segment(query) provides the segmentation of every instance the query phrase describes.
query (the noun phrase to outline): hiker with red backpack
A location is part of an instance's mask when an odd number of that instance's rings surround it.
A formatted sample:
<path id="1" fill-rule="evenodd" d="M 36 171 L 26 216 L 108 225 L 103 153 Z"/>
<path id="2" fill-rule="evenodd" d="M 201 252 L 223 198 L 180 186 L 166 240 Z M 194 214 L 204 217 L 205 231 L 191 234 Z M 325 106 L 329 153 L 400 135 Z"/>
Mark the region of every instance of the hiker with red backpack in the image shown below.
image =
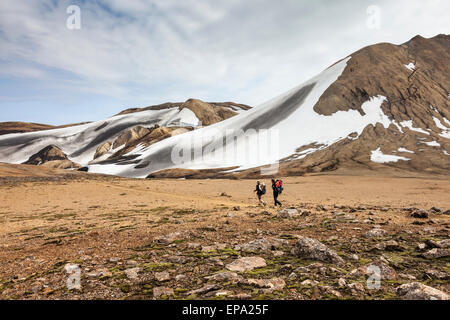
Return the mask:
<path id="1" fill-rule="evenodd" d="M 283 189 L 283 184 L 282 180 L 278 180 L 272 179 L 272 184 L 273 194 L 275 206 L 275 208 L 278 204 L 281 208 L 282 204 L 279 200 L 278 202 L 278 196 L 282 193 Z"/>

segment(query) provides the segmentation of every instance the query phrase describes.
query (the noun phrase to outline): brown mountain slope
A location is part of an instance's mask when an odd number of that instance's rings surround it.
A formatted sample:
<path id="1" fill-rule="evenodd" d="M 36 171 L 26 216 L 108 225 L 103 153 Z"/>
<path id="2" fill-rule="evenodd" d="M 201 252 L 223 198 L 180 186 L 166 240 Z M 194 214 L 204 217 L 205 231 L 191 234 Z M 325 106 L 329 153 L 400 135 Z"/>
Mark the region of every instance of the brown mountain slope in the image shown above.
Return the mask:
<path id="1" fill-rule="evenodd" d="M 135 108 L 127 109 L 117 114 L 120 115 L 150 110 L 159 110 L 177 107 L 180 109 L 187 108 L 194 112 L 204 125 L 209 125 L 219 121 L 221 121 L 237 114 L 239 111 L 252 109 L 248 105 L 233 103 L 235 102 L 209 102 L 211 103 L 204 102 L 198 99 L 189 99 L 184 102 L 170 103 L 170 102 L 158 105 L 142 108 Z"/>
<path id="2" fill-rule="evenodd" d="M 49 168 L 60 169 L 77 169 L 81 167 L 80 165 L 73 162 L 68 159 L 67 155 L 62 152 L 60 148 L 56 147 L 57 146 L 50 145 L 41 150 L 37 153 L 31 156 L 24 164 L 42 166 Z"/>
<path id="3" fill-rule="evenodd" d="M 439 35 L 429 39 L 418 36 L 401 45 L 382 43 L 366 47 L 352 54 L 343 73 L 322 95 L 313 110 L 322 115 L 329 116 L 339 111 L 357 110 L 364 115 L 361 105 L 372 97 L 383 96 L 387 98 L 381 107 L 384 113 L 393 123 L 386 129 L 381 123 L 367 126 L 359 136 L 355 133 L 326 148 L 314 152 L 297 161 L 296 155 L 280 161 L 280 168 L 277 174 L 282 176 L 335 171 L 380 171 L 400 173 L 440 174 L 447 175 L 450 171 L 450 106 L 449 102 L 450 82 L 450 35 Z M 220 170 L 166 170 L 154 173 L 149 177 L 179 177 L 185 174 L 190 177 L 257 177 L 260 173 L 260 169 L 256 168 L 235 173 L 220 173 Z M 395 162 L 378 162 L 374 156 L 377 151 L 389 155 L 403 157 Z M 307 146 L 298 146 L 303 150 Z"/>
<path id="4" fill-rule="evenodd" d="M 166 127 L 160 127 L 156 125 L 148 128 L 140 126 L 132 127 L 122 133 L 113 141 L 109 141 L 99 146 L 93 160 L 90 164 L 101 164 L 118 163 L 125 164 L 134 160 L 123 156 L 132 151 L 139 146 L 143 147 L 147 147 L 155 143 L 179 134 L 185 133 L 194 129 L 193 127 L 180 127 L 176 126 Z M 190 99 L 183 103 L 167 103 L 155 106 L 144 108 L 137 108 L 125 110 L 118 115 L 122 115 L 149 110 L 159 110 L 171 108 L 186 109 L 191 110 L 202 123 L 202 126 L 208 126 L 227 119 L 237 115 L 239 111 L 247 110 L 252 107 L 231 102 L 217 103 L 207 103 L 197 99 Z M 110 151 L 119 147 L 123 147 L 105 157 L 99 159 Z M 140 164 L 141 167 L 146 167 L 148 163 Z"/>
<path id="5" fill-rule="evenodd" d="M 367 47 L 353 54 L 343 74 L 323 94 L 313 109 L 320 114 L 329 115 L 339 110 L 355 109 L 362 113 L 361 105 L 371 97 L 381 95 L 387 98 L 381 107 L 384 113 L 399 124 L 404 121 L 412 121 L 412 126 L 422 132 L 411 130 L 405 127 L 400 128 L 392 124 L 386 129 L 380 123 L 375 126 L 369 125 L 357 139 L 345 139 L 323 150 L 318 151 L 300 160 L 281 164 L 282 172 L 286 173 L 299 172 L 317 172 L 356 167 L 372 170 L 388 166 L 404 170 L 435 173 L 448 173 L 450 169 L 450 140 L 443 127 L 449 128 L 450 110 L 449 98 L 450 84 L 450 35 L 439 35 L 429 39 L 418 36 L 399 46 L 383 43 Z M 371 152 L 378 148 L 385 154 L 401 156 L 411 160 L 378 164 L 370 160 Z M 405 65 L 414 64 L 415 68 L 408 69 Z"/>
<path id="6" fill-rule="evenodd" d="M 51 125 L 34 123 L 22 122 L 0 122 L 0 135 L 8 134 L 13 133 L 22 133 L 47 130 L 62 128 L 75 126 L 85 124 L 88 122 L 81 123 L 71 124 L 59 126 L 55 126 Z"/>

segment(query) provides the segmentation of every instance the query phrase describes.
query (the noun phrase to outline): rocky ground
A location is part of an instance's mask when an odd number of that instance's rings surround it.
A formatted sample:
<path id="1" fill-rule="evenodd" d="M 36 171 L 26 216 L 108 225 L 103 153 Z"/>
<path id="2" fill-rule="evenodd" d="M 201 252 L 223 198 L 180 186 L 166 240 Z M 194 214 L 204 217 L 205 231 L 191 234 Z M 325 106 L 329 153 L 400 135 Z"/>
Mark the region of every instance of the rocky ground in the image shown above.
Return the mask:
<path id="1" fill-rule="evenodd" d="M 136 180 L 87 175 L 67 178 L 29 177 L 6 177 L 0 180 L 0 299 L 448 299 L 450 262 L 450 199 L 450 181 L 442 179 L 330 176 L 285 178 L 285 192 L 280 199 L 285 203 L 282 211 L 271 206 L 259 207 L 253 196 L 254 180 Z M 72 281 L 79 275 L 82 282 Z"/>

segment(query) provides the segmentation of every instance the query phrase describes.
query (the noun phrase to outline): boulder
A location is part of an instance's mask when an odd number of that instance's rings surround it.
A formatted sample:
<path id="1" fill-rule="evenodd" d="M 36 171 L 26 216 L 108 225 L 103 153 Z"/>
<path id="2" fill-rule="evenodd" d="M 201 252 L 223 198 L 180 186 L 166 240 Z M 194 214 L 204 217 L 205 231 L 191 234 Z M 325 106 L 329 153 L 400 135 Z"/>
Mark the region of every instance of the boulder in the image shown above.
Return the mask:
<path id="1" fill-rule="evenodd" d="M 139 279 L 138 278 L 138 273 L 142 270 L 138 267 L 135 268 L 127 269 L 124 271 L 124 273 L 128 279 L 133 280 Z"/>
<path id="2" fill-rule="evenodd" d="M 280 210 L 277 214 L 277 217 L 282 218 L 292 218 L 300 215 L 299 211 L 296 209 L 282 209 L 284 210 Z"/>
<path id="3" fill-rule="evenodd" d="M 155 275 L 155 279 L 160 282 L 162 282 L 170 280 L 170 276 L 169 272 L 165 271 L 161 272 L 156 272 Z"/>
<path id="4" fill-rule="evenodd" d="M 154 287 L 153 290 L 153 295 L 155 298 L 159 298 L 162 296 L 167 296 L 167 297 L 175 295 L 173 289 L 166 287 Z"/>
<path id="5" fill-rule="evenodd" d="M 392 280 L 397 278 L 397 274 L 393 268 L 389 266 L 389 262 L 385 259 L 382 257 L 379 259 L 375 260 L 368 264 L 359 268 L 358 273 L 368 276 L 374 275 L 376 272 L 374 267 L 378 267 L 380 272 L 381 279 L 379 280 Z"/>
<path id="6" fill-rule="evenodd" d="M 220 282 L 225 281 L 238 282 L 243 280 L 243 277 L 238 275 L 237 273 L 228 271 L 224 271 L 210 276 L 205 277 L 205 279 Z"/>
<path id="7" fill-rule="evenodd" d="M 377 238 L 386 236 L 387 232 L 384 230 L 380 228 L 375 228 L 368 231 L 364 234 L 365 237 L 370 238 Z"/>
<path id="8" fill-rule="evenodd" d="M 244 244 L 239 245 L 235 246 L 236 251 L 237 250 L 241 250 L 249 252 L 253 252 L 266 251 L 275 250 L 281 248 L 283 245 L 288 243 L 287 241 L 283 239 L 265 238 L 260 238 L 262 239 L 257 239 Z"/>
<path id="9" fill-rule="evenodd" d="M 317 260 L 330 263 L 334 263 L 338 265 L 344 264 L 344 260 L 340 257 L 332 250 L 317 240 L 312 238 L 302 237 L 294 246 L 291 252 L 293 255 L 304 258 L 309 259 Z"/>
<path id="10" fill-rule="evenodd" d="M 246 282 L 247 284 L 258 287 L 264 289 L 263 292 L 268 293 L 270 293 L 274 291 L 278 291 L 283 289 L 286 285 L 285 281 L 283 279 L 279 278 L 274 278 L 270 279 L 248 279 Z"/>
<path id="11" fill-rule="evenodd" d="M 427 259 L 434 259 L 446 257 L 450 256 L 450 249 L 444 248 L 434 248 L 422 254 L 423 257 Z"/>
<path id="12" fill-rule="evenodd" d="M 260 257 L 243 257 L 238 259 L 227 265 L 226 264 L 226 269 L 227 269 L 231 271 L 241 272 L 250 271 L 256 268 L 266 267 L 267 265 L 265 259 L 264 259 Z"/>
<path id="13" fill-rule="evenodd" d="M 418 282 L 414 282 L 412 283 L 404 284 L 396 288 L 397 294 L 401 299 L 406 300 L 449 300 L 449 296 L 444 292 L 428 286 Z"/>

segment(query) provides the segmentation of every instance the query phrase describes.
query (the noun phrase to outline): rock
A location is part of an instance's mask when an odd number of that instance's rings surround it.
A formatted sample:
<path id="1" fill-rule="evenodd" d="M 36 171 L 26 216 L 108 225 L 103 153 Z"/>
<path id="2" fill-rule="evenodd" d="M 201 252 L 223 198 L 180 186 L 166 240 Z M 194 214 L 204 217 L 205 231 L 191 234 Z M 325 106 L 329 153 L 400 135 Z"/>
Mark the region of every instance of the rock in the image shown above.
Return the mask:
<path id="1" fill-rule="evenodd" d="M 368 231 L 364 234 L 365 237 L 370 238 L 375 238 L 382 237 L 386 236 L 387 232 L 384 230 L 379 228 L 375 228 Z"/>
<path id="2" fill-rule="evenodd" d="M 201 246 L 201 244 L 199 243 L 188 243 L 187 246 L 189 249 L 199 249 Z"/>
<path id="3" fill-rule="evenodd" d="M 264 259 L 260 257 L 243 257 L 238 259 L 227 265 L 226 264 L 226 269 L 231 270 L 229 271 L 243 272 L 252 270 L 256 268 L 266 267 L 267 265 L 265 259 Z"/>
<path id="4" fill-rule="evenodd" d="M 442 248 L 434 248 L 422 254 L 423 257 L 427 259 L 434 259 L 446 257 L 450 256 L 450 249 Z"/>
<path id="5" fill-rule="evenodd" d="M 404 300 L 449 300 L 449 296 L 446 293 L 418 282 L 411 282 L 413 283 L 404 284 L 396 288 L 398 296 Z"/>
<path id="6" fill-rule="evenodd" d="M 340 257 L 332 250 L 317 240 L 315 239 L 305 237 L 301 237 L 299 241 L 298 240 L 291 252 L 294 255 L 299 257 L 317 260 L 330 263 L 334 263 L 338 265 L 344 264 L 344 260 Z"/>
<path id="7" fill-rule="evenodd" d="M 436 270 L 426 270 L 424 274 L 424 279 L 432 279 L 443 280 L 447 280 L 450 278 L 448 274 L 445 272 L 440 271 Z"/>
<path id="8" fill-rule="evenodd" d="M 230 295 L 234 292 L 230 291 L 224 290 L 226 291 L 217 291 L 215 294 L 216 297 L 225 297 Z"/>
<path id="9" fill-rule="evenodd" d="M 272 251 L 272 254 L 276 257 L 280 257 L 284 255 L 284 252 L 283 251 L 275 250 L 276 251 Z"/>
<path id="10" fill-rule="evenodd" d="M 219 285 L 215 284 L 206 284 L 206 285 L 198 289 L 193 290 L 186 293 L 186 295 L 190 295 L 194 294 L 199 295 L 207 293 L 211 291 L 218 290 L 222 288 Z"/>
<path id="11" fill-rule="evenodd" d="M 442 213 L 445 215 L 450 215 L 450 209 L 448 210 L 447 210 L 444 212 Z"/>
<path id="12" fill-rule="evenodd" d="M 112 275 L 112 273 L 107 269 L 101 269 L 87 273 L 87 276 L 91 278 L 109 277 L 113 276 Z"/>
<path id="13" fill-rule="evenodd" d="M 216 243 L 216 244 L 208 246 L 202 246 L 202 252 L 208 252 L 220 250 L 224 250 L 225 249 L 227 245 L 225 244 L 220 244 Z"/>
<path id="14" fill-rule="evenodd" d="M 375 260 L 369 264 L 363 266 L 358 269 L 358 272 L 364 274 L 365 276 L 369 276 L 373 275 L 377 273 L 375 268 L 373 267 L 378 267 L 380 272 L 381 280 L 392 280 L 397 278 L 397 275 L 394 269 L 390 267 L 388 261 L 382 257 L 379 259 Z"/>
<path id="15" fill-rule="evenodd" d="M 175 277 L 176 282 L 177 281 L 178 282 L 183 280 L 186 279 L 186 275 L 182 274 L 178 275 Z"/>
<path id="16" fill-rule="evenodd" d="M 127 266 L 136 266 L 137 265 L 137 261 L 133 260 L 129 260 L 126 262 Z"/>
<path id="17" fill-rule="evenodd" d="M 184 256 L 170 256 L 164 259 L 167 261 L 176 264 L 184 264 L 193 260 L 193 258 Z"/>
<path id="18" fill-rule="evenodd" d="M 233 209 L 235 211 L 240 211 L 240 207 L 238 206 L 234 206 Z"/>
<path id="19" fill-rule="evenodd" d="M 417 278 L 415 276 L 407 274 L 401 273 L 399 275 L 400 278 L 405 279 L 412 280 L 416 280 Z"/>
<path id="20" fill-rule="evenodd" d="M 282 218 L 292 218 L 300 215 L 297 209 L 284 209 L 279 211 L 278 210 L 277 217 Z"/>
<path id="21" fill-rule="evenodd" d="M 437 213 L 442 213 L 443 211 L 443 209 L 438 207 L 433 207 L 429 210 L 432 212 Z"/>
<path id="22" fill-rule="evenodd" d="M 294 272 L 293 272 L 288 276 L 288 280 L 292 281 L 298 278 L 296 273 Z"/>
<path id="23" fill-rule="evenodd" d="M 424 219 L 428 218 L 429 215 L 427 211 L 420 209 L 418 210 L 414 212 L 413 212 L 411 216 L 415 218 L 419 218 Z"/>
<path id="24" fill-rule="evenodd" d="M 142 270 L 138 267 L 135 268 L 127 269 L 124 271 L 124 273 L 128 279 L 133 280 L 139 279 L 138 278 L 138 273 Z"/>
<path id="25" fill-rule="evenodd" d="M 417 251 L 425 251 L 427 247 L 425 243 L 419 243 L 418 245 L 417 243 L 416 250 Z"/>
<path id="26" fill-rule="evenodd" d="M 359 261 L 359 256 L 356 254 L 351 254 L 350 256 L 350 260 L 351 259 L 354 261 Z"/>
<path id="27" fill-rule="evenodd" d="M 440 248 L 450 248 L 450 239 L 447 239 L 445 240 L 440 241 L 436 244 L 438 244 Z"/>
<path id="28" fill-rule="evenodd" d="M 153 296 L 156 298 L 160 298 L 161 296 L 165 296 L 169 297 L 174 295 L 174 292 L 172 288 L 164 287 L 154 287 L 153 290 Z"/>
<path id="29" fill-rule="evenodd" d="M 162 282 L 170 280 L 170 276 L 169 272 L 165 271 L 161 272 L 156 272 L 155 275 L 155 279 L 160 282 Z"/>
<path id="30" fill-rule="evenodd" d="M 244 293 L 240 293 L 238 294 L 229 296 L 229 298 L 240 300 L 245 300 L 250 299 L 253 297 L 249 294 Z"/>
<path id="31" fill-rule="evenodd" d="M 230 281 L 234 283 L 237 282 L 242 281 L 244 278 L 241 276 L 234 272 L 224 271 L 226 272 L 222 272 L 209 276 L 205 277 L 205 279 L 219 282 L 224 281 Z"/>
<path id="32" fill-rule="evenodd" d="M 221 192 L 220 195 L 222 197 L 232 197 L 229 195 L 225 192 Z"/>
<path id="33" fill-rule="evenodd" d="M 346 280 L 343 278 L 339 278 L 338 281 L 338 286 L 341 287 L 346 287 L 347 285 Z"/>
<path id="34" fill-rule="evenodd" d="M 247 284 L 256 286 L 260 288 L 264 288 L 267 290 L 262 290 L 266 293 L 270 293 L 274 291 L 278 291 L 283 289 L 286 285 L 285 281 L 283 279 L 279 278 L 274 278 L 270 279 L 249 279 L 247 280 Z"/>
<path id="35" fill-rule="evenodd" d="M 365 292 L 364 286 L 360 283 L 359 282 L 355 282 L 348 285 L 348 286 L 351 290 L 353 295 L 357 295 L 358 292 L 361 293 Z"/>
<path id="36" fill-rule="evenodd" d="M 162 244 L 170 244 L 178 240 L 182 240 L 189 236 L 188 232 L 175 232 L 162 236 L 158 237 L 153 240 L 155 243 Z"/>
<path id="37" fill-rule="evenodd" d="M 405 249 L 397 243 L 395 240 L 389 240 L 389 241 L 376 244 L 375 246 L 372 250 L 376 249 L 379 250 L 384 251 L 382 250 L 391 251 L 402 251 Z"/>
<path id="38" fill-rule="evenodd" d="M 235 246 L 236 251 L 237 250 L 242 250 L 248 252 L 253 252 L 268 251 L 278 249 L 282 247 L 283 245 L 288 243 L 286 240 L 282 239 L 264 238 L 260 238 L 262 239 L 257 239 L 247 243 Z"/>
<path id="39" fill-rule="evenodd" d="M 440 246 L 437 242 L 433 240 L 427 239 L 425 242 L 426 247 L 429 248 L 440 248 Z"/>
<path id="40" fill-rule="evenodd" d="M 308 279 L 303 281 L 300 284 L 303 286 L 316 286 L 318 283 L 318 281 Z"/>
<path id="41" fill-rule="evenodd" d="M 210 258 L 209 257 L 208 262 L 215 264 L 214 265 L 220 266 L 224 266 L 224 264 L 222 260 L 218 258 Z"/>

